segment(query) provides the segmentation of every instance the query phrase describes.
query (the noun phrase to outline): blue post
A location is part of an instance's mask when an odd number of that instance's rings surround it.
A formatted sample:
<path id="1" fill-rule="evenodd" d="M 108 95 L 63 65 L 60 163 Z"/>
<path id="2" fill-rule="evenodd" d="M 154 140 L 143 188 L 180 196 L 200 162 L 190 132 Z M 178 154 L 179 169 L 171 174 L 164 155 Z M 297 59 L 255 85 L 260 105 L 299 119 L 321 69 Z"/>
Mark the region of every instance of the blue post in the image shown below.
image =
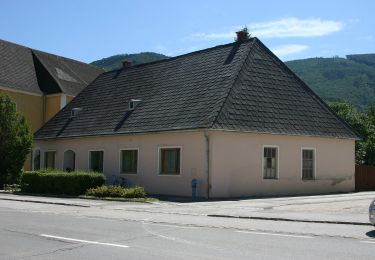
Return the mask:
<path id="1" fill-rule="evenodd" d="M 191 182 L 192 192 L 192 199 L 195 200 L 196 200 L 197 196 L 197 188 L 198 180 L 194 178 L 194 180 L 193 178 Z"/>

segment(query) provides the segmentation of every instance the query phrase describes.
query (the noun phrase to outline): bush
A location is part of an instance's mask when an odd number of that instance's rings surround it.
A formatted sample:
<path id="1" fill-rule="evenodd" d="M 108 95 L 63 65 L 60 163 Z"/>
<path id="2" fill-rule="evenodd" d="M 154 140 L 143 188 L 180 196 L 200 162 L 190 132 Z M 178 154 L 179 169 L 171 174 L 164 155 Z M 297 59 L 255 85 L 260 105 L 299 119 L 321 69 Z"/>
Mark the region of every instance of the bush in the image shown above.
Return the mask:
<path id="1" fill-rule="evenodd" d="M 105 177 L 102 173 L 86 172 L 65 172 L 54 170 L 43 170 L 37 171 L 26 172 L 22 174 L 21 179 L 21 192 L 44 194 L 78 195 L 84 194 L 88 189 L 96 187 L 103 185 L 105 181 Z"/>
<path id="2" fill-rule="evenodd" d="M 143 187 L 139 187 L 139 186 L 128 188 L 124 188 L 120 186 L 114 185 L 112 185 L 108 186 L 104 185 L 99 187 L 88 189 L 85 195 L 90 196 L 92 196 L 102 198 L 106 197 L 119 198 L 145 198 L 147 195 Z"/>

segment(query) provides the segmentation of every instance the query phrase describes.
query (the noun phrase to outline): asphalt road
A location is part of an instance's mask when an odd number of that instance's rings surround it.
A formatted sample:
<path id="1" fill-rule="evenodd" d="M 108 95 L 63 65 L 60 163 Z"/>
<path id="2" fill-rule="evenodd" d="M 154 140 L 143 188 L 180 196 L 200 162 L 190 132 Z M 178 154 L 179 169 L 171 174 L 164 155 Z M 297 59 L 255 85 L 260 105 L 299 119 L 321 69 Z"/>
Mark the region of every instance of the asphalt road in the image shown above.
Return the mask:
<path id="1" fill-rule="evenodd" d="M 155 223 L 148 221 L 147 217 L 143 218 L 143 212 L 138 213 L 139 219 L 114 218 L 92 214 L 88 211 L 84 214 L 77 214 L 81 209 L 74 207 L 55 205 L 39 205 L 35 203 L 0 201 L 0 259 L 171 259 L 297 259 L 375 259 L 375 237 L 375 233 L 370 226 L 368 239 L 361 239 L 313 235 L 309 234 L 273 231 L 262 231 L 223 227 L 219 228 L 202 227 L 181 224 Z M 274 221 L 264 221 L 262 225 L 275 225 Z M 356 230 L 358 226 L 348 227 Z M 283 223 L 283 225 L 292 225 L 292 223 Z M 311 225 L 302 224 L 311 229 Z M 221 221 L 216 217 L 214 221 Z"/>

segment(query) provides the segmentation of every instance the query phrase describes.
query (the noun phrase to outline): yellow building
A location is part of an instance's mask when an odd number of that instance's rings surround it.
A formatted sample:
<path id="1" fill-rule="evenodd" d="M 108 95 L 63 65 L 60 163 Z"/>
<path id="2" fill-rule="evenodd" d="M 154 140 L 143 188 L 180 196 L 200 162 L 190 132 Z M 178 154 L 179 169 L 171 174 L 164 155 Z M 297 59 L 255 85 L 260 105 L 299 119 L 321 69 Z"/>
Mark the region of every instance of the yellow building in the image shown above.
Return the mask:
<path id="1" fill-rule="evenodd" d="M 103 71 L 97 67 L 74 60 L 36 50 L 23 46 L 2 40 L 0 40 L 0 93 L 5 93 L 12 97 L 17 105 L 17 110 L 24 115 L 31 125 L 33 132 L 35 132 L 69 102 Z M 30 161 L 25 162 L 25 169 L 30 169 Z"/>

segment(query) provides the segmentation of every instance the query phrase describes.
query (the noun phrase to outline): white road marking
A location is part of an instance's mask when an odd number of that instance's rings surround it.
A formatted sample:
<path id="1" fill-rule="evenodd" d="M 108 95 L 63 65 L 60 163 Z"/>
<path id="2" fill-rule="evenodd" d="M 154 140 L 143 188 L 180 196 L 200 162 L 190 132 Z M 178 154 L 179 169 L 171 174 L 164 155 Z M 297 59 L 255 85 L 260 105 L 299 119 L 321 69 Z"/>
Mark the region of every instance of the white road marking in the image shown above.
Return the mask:
<path id="1" fill-rule="evenodd" d="M 263 235 L 280 236 L 287 237 L 304 238 L 310 239 L 315 237 L 310 236 L 300 235 L 291 235 L 287 234 L 273 233 L 262 232 L 248 231 L 236 231 L 234 232 L 241 233 L 245 233 L 252 234 Z"/>
<path id="2" fill-rule="evenodd" d="M 58 236 L 44 234 L 40 234 L 41 237 L 49 238 L 59 240 L 67 241 L 78 242 L 82 243 L 99 245 L 117 247 L 124 248 L 128 248 L 128 246 L 120 244 L 106 243 L 94 241 L 84 240 L 72 238 L 70 238 Z"/>
<path id="3" fill-rule="evenodd" d="M 359 241 L 362 243 L 366 243 L 375 244 L 375 241 Z"/>
<path id="4" fill-rule="evenodd" d="M 161 224 L 157 223 L 143 222 L 143 224 L 148 225 L 160 226 L 165 227 L 179 228 L 184 229 L 199 229 L 201 228 L 189 226 L 182 226 L 170 224 Z"/>

